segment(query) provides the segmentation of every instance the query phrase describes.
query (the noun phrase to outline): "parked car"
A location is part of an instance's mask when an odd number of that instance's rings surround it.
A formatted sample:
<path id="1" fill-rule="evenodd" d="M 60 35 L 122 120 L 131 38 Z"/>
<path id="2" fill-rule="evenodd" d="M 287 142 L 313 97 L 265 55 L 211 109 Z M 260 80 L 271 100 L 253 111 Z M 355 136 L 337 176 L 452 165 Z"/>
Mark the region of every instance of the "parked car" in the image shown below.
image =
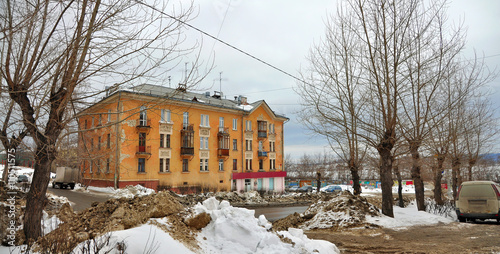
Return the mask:
<path id="1" fill-rule="evenodd" d="M 478 219 L 484 220 L 485 219 L 495 219 L 500 223 L 500 185 L 490 181 L 470 181 L 466 182 L 463 182 L 460 187 L 457 194 L 457 198 L 455 202 L 456 211 L 459 222 L 466 222 L 467 219 L 473 220 Z"/>
<path id="2" fill-rule="evenodd" d="M 305 185 L 297 189 L 297 192 L 311 192 L 313 191 L 313 187 L 309 185 Z"/>
<path id="3" fill-rule="evenodd" d="M 29 182 L 29 178 L 25 175 L 19 175 L 17 179 L 17 182 L 20 183 L 25 183 Z"/>
<path id="4" fill-rule="evenodd" d="M 288 191 L 293 192 L 298 191 L 296 190 L 300 187 L 298 186 L 293 186 L 289 188 Z"/>
<path id="5" fill-rule="evenodd" d="M 321 191 L 334 193 L 338 193 L 342 192 L 342 188 L 340 186 L 336 185 L 330 185 L 328 186 L 327 187 L 327 188 L 321 190 Z"/>

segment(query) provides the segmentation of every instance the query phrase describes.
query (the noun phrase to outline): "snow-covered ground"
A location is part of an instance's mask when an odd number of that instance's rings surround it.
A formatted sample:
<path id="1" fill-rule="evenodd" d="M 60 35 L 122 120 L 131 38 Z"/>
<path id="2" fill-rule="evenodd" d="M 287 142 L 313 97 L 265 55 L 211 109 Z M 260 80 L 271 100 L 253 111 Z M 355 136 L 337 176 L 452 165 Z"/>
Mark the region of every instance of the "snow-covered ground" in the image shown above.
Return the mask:
<path id="1" fill-rule="evenodd" d="M 193 215 L 205 212 L 211 216 L 211 222 L 198 234 L 197 238 L 200 248 L 199 253 L 311 253 L 316 250 L 320 253 L 340 253 L 334 244 L 324 241 L 308 239 L 301 229 L 295 229 L 291 228 L 287 231 L 281 231 L 276 234 L 269 230 L 271 224 L 262 216 L 255 218 L 253 210 L 233 207 L 226 201 L 219 202 L 213 197 L 193 207 Z M 169 228 L 169 222 L 166 218 L 150 219 L 149 222 L 134 228 L 109 233 L 110 243 L 103 250 L 113 250 L 109 253 L 119 253 L 116 248 L 117 244 L 126 247 L 126 253 L 144 253 L 150 251 L 150 253 L 162 253 L 167 250 L 172 253 L 195 253 L 180 242 L 176 240 L 157 225 L 163 225 Z M 374 217 L 366 216 L 367 222 L 376 224 L 386 228 L 401 229 L 418 225 L 429 225 L 439 223 L 452 223 L 453 219 L 418 211 L 414 204 L 404 208 L 394 207 L 394 218 L 381 215 Z M 53 228 L 58 223 L 57 218 L 51 217 L 45 217 L 44 226 L 48 229 Z M 85 253 L 81 251 L 90 243 L 86 241 L 74 249 L 75 253 Z M 19 248 L 15 252 L 6 247 L 0 247 L 0 253 L 20 253 Z M 293 240 L 294 245 L 282 242 L 277 234 Z"/>

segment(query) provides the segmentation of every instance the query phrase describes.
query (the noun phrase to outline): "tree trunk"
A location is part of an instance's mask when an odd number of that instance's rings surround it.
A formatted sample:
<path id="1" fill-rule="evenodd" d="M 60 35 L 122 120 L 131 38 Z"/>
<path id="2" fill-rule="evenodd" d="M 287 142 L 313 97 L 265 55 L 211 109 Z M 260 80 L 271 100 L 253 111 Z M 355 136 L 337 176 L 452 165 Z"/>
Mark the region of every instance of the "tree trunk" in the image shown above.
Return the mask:
<path id="1" fill-rule="evenodd" d="M 357 165 L 352 165 L 351 167 L 350 165 L 350 170 L 352 178 L 353 183 L 354 195 L 360 195 L 361 193 L 360 177 L 358 172 L 358 168 Z"/>
<path id="2" fill-rule="evenodd" d="M 9 154 L 11 154 L 10 151 L 14 151 L 14 159 L 16 154 L 16 149 L 12 150 L 13 147 L 9 145 L 5 146 L 5 144 L 4 143 L 5 153 L 6 151 L 6 156 L 5 161 L 4 168 L 2 176 L 2 181 L 7 185 L 8 180 L 9 168 L 8 166 L 9 162 Z"/>
<path id="3" fill-rule="evenodd" d="M 321 192 L 320 191 L 321 185 L 321 175 L 320 171 L 317 171 L 317 193 Z"/>
<path id="4" fill-rule="evenodd" d="M 41 228 L 41 224 L 43 212 L 47 200 L 45 196 L 48 187 L 50 176 L 51 163 L 55 158 L 55 151 L 50 151 L 49 147 L 54 147 L 49 144 L 45 145 L 37 145 L 35 160 L 34 174 L 30 190 L 27 196 L 26 207 L 24 221 L 24 232 L 28 243 L 35 241 L 42 235 Z"/>
<path id="5" fill-rule="evenodd" d="M 396 166 L 394 166 L 394 171 L 395 171 L 398 183 L 398 206 L 402 208 L 404 208 L 404 204 L 402 192 L 402 179 L 401 174 L 399 170 L 399 168 L 396 164 Z"/>
<path id="6" fill-rule="evenodd" d="M 460 159 L 458 158 L 453 158 L 452 161 L 452 179 L 453 197 L 456 202 L 458 188 L 459 184 L 460 168 Z"/>
<path id="7" fill-rule="evenodd" d="M 442 190 L 441 186 L 442 176 L 443 167 L 445 158 L 441 155 L 438 155 L 437 160 L 437 164 L 435 168 L 434 166 L 434 198 L 435 200 L 438 205 L 444 205 L 444 202 L 442 198 Z"/>
<path id="8" fill-rule="evenodd" d="M 425 211 L 425 203 L 424 188 L 424 184 L 421 176 L 420 157 L 418 150 L 419 146 L 418 144 L 410 144 L 410 151 L 412 158 L 412 166 L 411 173 L 412 179 L 414 183 L 415 189 L 415 193 L 417 205 L 417 209 L 420 211 Z"/>
<path id="9" fill-rule="evenodd" d="M 380 157 L 381 161 L 380 170 L 380 176 L 382 192 L 382 213 L 387 216 L 394 217 L 393 210 L 393 201 L 392 188 L 393 184 L 392 175 L 392 166 L 393 158 L 391 153 L 391 149 L 383 148 L 378 150 Z"/>

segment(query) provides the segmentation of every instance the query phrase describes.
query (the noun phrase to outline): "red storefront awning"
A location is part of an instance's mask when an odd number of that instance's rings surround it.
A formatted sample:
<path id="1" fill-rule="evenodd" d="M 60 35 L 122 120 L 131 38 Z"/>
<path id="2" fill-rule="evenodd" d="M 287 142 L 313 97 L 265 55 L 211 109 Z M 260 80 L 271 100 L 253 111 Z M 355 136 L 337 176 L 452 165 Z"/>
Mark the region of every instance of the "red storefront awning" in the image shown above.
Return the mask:
<path id="1" fill-rule="evenodd" d="M 265 178 L 282 177 L 286 177 L 286 171 L 281 171 L 277 172 L 253 172 L 233 173 L 232 175 L 232 179 L 246 179 Z"/>

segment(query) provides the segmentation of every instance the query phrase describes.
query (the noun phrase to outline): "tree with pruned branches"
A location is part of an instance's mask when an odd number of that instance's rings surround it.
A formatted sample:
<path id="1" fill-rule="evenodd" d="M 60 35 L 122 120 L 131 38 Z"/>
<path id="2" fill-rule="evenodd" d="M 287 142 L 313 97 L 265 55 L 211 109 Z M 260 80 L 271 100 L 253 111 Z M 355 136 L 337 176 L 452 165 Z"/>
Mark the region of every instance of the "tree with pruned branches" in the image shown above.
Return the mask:
<path id="1" fill-rule="evenodd" d="M 35 171 L 31 188 L 28 194 L 24 222 L 24 232 L 27 240 L 31 242 L 41 236 L 41 221 L 51 165 L 57 154 L 57 145 L 63 130 L 73 118 L 74 112 L 86 102 L 101 92 L 102 86 L 111 84 L 117 86 L 146 81 L 151 83 L 162 82 L 167 78 L 166 73 L 177 65 L 185 55 L 192 52 L 197 45 L 188 46 L 183 44 L 186 38 L 182 35 L 185 23 L 193 17 L 194 9 L 192 4 L 163 2 L 103 0 L 61 1 L 27 1 L 7 0 L 0 3 L 0 21 L 1 77 L 10 97 L 19 107 L 24 126 L 36 145 L 35 154 Z"/>

